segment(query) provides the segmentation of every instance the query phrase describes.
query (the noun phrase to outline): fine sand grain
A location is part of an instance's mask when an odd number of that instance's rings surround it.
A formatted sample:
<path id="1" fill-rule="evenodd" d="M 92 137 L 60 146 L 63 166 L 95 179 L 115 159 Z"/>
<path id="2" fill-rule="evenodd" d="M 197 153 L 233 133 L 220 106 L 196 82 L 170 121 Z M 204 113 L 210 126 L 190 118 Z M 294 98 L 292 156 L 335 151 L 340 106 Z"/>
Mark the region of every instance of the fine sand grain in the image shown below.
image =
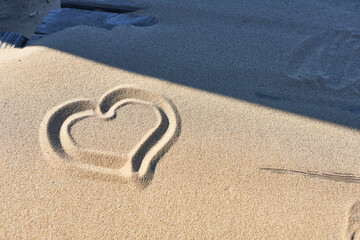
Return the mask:
<path id="1" fill-rule="evenodd" d="M 0 51 L 0 223 L 0 238 L 19 239 L 175 239 L 355 239 L 360 237 L 360 169 L 359 34 L 360 6 L 354 1 L 301 0 L 291 1 L 187 1 L 149 0 L 142 3 L 149 7 L 136 13 L 155 17 L 160 20 L 159 24 L 146 28 L 123 26 L 108 30 L 79 26 L 51 35 L 26 48 Z"/>

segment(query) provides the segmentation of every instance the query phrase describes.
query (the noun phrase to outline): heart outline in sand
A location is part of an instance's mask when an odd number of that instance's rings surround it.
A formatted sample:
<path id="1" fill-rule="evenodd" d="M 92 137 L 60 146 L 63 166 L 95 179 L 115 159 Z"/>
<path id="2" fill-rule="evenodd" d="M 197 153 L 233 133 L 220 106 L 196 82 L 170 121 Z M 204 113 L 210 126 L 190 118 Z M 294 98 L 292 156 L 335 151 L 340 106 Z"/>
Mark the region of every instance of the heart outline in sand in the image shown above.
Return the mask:
<path id="1" fill-rule="evenodd" d="M 180 124 L 180 117 L 174 104 L 169 100 L 159 95 L 140 88 L 129 86 L 120 86 L 109 91 L 102 96 L 98 104 L 93 103 L 90 99 L 77 99 L 66 102 L 55 107 L 46 114 L 40 126 L 39 137 L 40 146 L 43 153 L 50 164 L 58 168 L 74 171 L 77 174 L 82 173 L 88 176 L 105 178 L 106 179 L 118 179 L 126 181 L 133 180 L 141 182 L 147 182 L 151 180 L 155 169 L 155 165 L 176 140 L 180 134 L 181 129 Z M 142 104 L 152 107 L 155 111 L 158 117 L 158 121 L 156 125 L 145 134 L 127 157 L 122 156 L 111 153 L 83 149 L 77 144 L 71 135 L 70 130 L 75 123 L 85 118 L 95 116 L 105 120 L 110 120 L 116 115 L 115 111 L 130 103 Z M 119 162 L 123 163 L 120 168 L 112 168 Z"/>

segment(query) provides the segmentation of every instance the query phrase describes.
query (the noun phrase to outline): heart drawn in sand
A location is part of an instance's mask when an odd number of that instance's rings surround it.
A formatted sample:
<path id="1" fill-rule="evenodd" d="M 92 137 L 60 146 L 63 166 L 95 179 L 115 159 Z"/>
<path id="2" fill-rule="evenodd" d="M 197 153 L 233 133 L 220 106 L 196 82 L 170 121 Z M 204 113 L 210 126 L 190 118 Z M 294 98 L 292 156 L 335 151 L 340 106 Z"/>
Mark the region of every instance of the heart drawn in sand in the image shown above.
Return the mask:
<path id="1" fill-rule="evenodd" d="M 98 177 L 107 178 L 115 178 L 123 180 L 134 180 L 142 182 L 148 182 L 152 177 L 156 164 L 163 155 L 177 139 L 180 133 L 180 118 L 174 105 L 168 100 L 163 97 L 143 89 L 127 86 L 123 86 L 111 90 L 102 96 L 99 103 L 96 104 L 87 99 L 78 99 L 66 102 L 56 107 L 47 113 L 41 123 L 39 137 L 41 149 L 49 162 L 53 165 L 59 168 L 74 171 L 78 174 L 81 173 Z M 116 110 L 131 103 L 142 104 L 151 107 L 156 114 L 158 120 L 155 126 L 146 133 L 128 155 L 121 155 L 100 151 L 84 149 L 76 143 L 70 132 L 72 126 L 77 122 L 89 117 L 97 117 L 105 121 L 109 121 L 115 117 Z"/>

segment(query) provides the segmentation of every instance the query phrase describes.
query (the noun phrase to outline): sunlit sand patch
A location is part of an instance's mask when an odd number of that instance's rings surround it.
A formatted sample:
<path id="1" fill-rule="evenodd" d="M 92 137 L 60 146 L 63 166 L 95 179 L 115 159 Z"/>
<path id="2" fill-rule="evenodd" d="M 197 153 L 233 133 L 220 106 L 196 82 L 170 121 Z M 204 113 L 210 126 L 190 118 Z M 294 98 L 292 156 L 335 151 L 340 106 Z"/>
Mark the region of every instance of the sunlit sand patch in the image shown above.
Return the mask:
<path id="1" fill-rule="evenodd" d="M 63 169 L 68 169 L 105 178 L 116 178 L 127 181 L 134 180 L 141 182 L 146 182 L 151 179 L 156 163 L 175 141 L 180 132 L 180 118 L 173 104 L 168 100 L 160 96 L 144 90 L 132 87 L 125 86 L 114 89 L 105 94 L 97 105 L 86 99 L 81 99 L 69 101 L 56 107 L 46 114 L 40 128 L 40 144 L 44 154 L 51 164 Z M 78 145 L 71 135 L 71 127 L 77 122 L 90 117 L 97 117 L 106 120 L 111 120 L 116 115 L 116 110 L 130 103 L 149 105 L 155 110 L 158 120 L 156 126 L 152 128 L 144 135 L 136 146 L 131 151 L 129 155 L 111 153 L 95 150 L 87 150 Z"/>

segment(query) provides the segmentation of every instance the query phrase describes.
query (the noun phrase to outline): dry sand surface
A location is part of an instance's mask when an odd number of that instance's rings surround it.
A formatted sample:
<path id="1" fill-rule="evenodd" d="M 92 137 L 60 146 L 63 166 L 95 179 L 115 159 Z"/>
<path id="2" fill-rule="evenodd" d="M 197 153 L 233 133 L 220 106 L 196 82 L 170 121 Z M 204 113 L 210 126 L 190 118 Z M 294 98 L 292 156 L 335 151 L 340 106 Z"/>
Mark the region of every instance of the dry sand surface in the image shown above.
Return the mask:
<path id="1" fill-rule="evenodd" d="M 156 17 L 161 23 L 150 27 L 121 26 L 110 31 L 91 27 L 79 26 L 59 32 L 23 49 L 8 49 L 0 51 L 0 235 L 2 239 L 175 239 L 360 239 L 360 120 L 360 26 L 360 6 L 355 0 L 275 1 L 191 1 L 145 0 L 139 2 L 149 7 L 137 13 Z"/>

